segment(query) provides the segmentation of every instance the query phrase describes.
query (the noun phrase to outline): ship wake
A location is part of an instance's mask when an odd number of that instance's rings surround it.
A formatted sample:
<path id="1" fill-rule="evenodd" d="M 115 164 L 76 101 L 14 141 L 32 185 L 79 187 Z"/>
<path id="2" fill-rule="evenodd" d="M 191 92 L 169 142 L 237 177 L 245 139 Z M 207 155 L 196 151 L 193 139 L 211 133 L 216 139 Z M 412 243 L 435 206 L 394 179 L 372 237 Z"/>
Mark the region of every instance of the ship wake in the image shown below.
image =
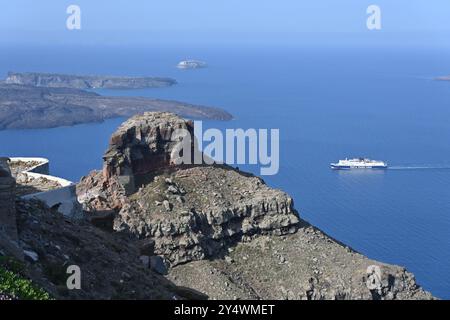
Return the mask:
<path id="1" fill-rule="evenodd" d="M 412 165 L 410 166 L 389 166 L 388 169 L 391 170 L 448 170 L 450 169 L 450 165 Z"/>

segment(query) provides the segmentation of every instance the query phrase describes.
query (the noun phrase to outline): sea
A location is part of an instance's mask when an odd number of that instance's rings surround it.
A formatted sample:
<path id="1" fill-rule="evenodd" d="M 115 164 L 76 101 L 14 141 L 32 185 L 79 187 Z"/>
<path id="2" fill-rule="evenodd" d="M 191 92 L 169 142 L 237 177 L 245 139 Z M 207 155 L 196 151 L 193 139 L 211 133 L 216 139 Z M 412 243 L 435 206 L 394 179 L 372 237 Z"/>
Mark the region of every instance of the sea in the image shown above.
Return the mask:
<path id="1" fill-rule="evenodd" d="M 450 74 L 450 50 L 437 47 L 393 46 L 331 46 L 323 45 L 273 46 L 260 44 L 253 46 L 167 46 L 159 47 L 81 46 L 11 46 L 0 49 L 0 75 L 10 71 L 22 71 L 141 76 L 166 76 L 175 78 L 178 82 L 174 87 L 125 91 L 98 90 L 99 94 L 142 96 L 183 101 L 191 103 L 220 107 L 233 114 L 234 121 L 204 121 L 204 127 L 224 129 L 280 129 L 280 169 L 277 175 L 262 177 L 270 186 L 284 190 L 292 196 L 301 217 L 354 249 L 375 260 L 403 266 L 416 275 L 417 282 L 439 298 L 450 299 L 450 82 L 435 81 L 433 77 Z M 0 131 L 0 154 L 10 156 L 37 156 L 50 158 L 52 174 L 76 181 L 94 169 L 99 169 L 111 134 L 126 119 L 118 118 L 101 122 L 49 129 Z M 360 156 L 387 161 L 390 168 L 385 170 L 332 171 L 329 164 L 343 158 Z M 178 62 L 189 58 L 207 61 L 208 69 L 180 70 L 175 67 Z M 241 169 L 260 174 L 259 165 L 239 165 Z"/>

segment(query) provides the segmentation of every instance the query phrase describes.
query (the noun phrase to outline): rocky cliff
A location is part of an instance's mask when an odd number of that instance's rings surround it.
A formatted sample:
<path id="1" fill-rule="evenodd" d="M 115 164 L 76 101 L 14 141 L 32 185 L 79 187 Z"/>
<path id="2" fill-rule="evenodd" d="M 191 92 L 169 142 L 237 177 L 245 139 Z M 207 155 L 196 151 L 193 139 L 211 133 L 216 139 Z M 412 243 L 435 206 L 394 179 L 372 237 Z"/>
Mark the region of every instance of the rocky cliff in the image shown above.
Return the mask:
<path id="1" fill-rule="evenodd" d="M 174 166 L 171 161 L 174 140 L 168 134 L 178 127 L 192 128 L 190 123 L 169 113 L 148 114 L 130 119 L 114 134 L 104 160 L 104 172 L 93 172 L 78 184 L 78 197 L 92 223 L 111 232 L 129 235 L 133 241 L 151 241 L 154 256 L 143 255 L 142 260 L 160 259 L 161 265 L 160 271 L 176 284 L 203 292 L 211 298 L 244 299 L 256 298 L 261 299 L 428 299 L 433 297 L 417 285 L 413 276 L 403 268 L 370 260 L 328 236 L 299 218 L 291 197 L 282 191 L 270 188 L 261 179 L 226 166 L 212 165 Z M 133 189 L 127 188 L 132 180 Z"/>
<path id="2" fill-rule="evenodd" d="M 15 179 L 13 178 L 8 164 L 9 160 L 8 158 L 0 158 L 0 226 L 9 237 L 17 240 L 17 233 L 15 219 Z"/>
<path id="3" fill-rule="evenodd" d="M 171 113 L 147 113 L 133 117 L 126 122 L 112 135 L 109 147 L 104 156 L 103 174 L 106 181 L 115 176 L 128 193 L 134 192 L 139 181 L 139 179 L 150 173 L 159 169 L 167 168 L 174 165 L 177 155 L 173 153 L 174 146 L 180 141 L 174 134 L 177 129 L 183 129 L 193 134 L 193 123 L 182 119 Z"/>
<path id="4" fill-rule="evenodd" d="M 18 244 L 18 239 L 16 221 L 15 198 L 16 198 L 15 191 L 15 185 L 16 187 L 15 179 L 12 177 L 8 162 L 9 162 L 9 158 L 0 158 L 0 254 L 2 250 L 4 254 L 9 254 L 21 260 L 23 256 Z"/>
<path id="5" fill-rule="evenodd" d="M 43 87 L 62 88 L 60 87 L 83 89 L 97 89 L 101 88 L 110 89 L 136 89 L 162 87 L 170 86 L 176 84 L 175 80 L 170 78 L 154 77 L 129 77 L 107 76 L 75 75 L 44 73 L 23 73 L 9 72 L 4 82 L 8 84 L 15 84 L 31 86 Z"/>

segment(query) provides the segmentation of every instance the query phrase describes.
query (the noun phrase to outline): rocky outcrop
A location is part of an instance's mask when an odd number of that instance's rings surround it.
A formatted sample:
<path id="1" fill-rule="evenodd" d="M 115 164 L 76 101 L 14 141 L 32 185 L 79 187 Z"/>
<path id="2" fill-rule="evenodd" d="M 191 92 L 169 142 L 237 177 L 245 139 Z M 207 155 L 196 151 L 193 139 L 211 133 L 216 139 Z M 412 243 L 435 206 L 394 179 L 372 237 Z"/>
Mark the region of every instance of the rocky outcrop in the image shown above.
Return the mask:
<path id="1" fill-rule="evenodd" d="M 293 207 L 293 201 L 288 195 L 278 190 L 270 189 L 258 177 L 247 177 L 227 167 L 194 167 L 159 175 L 133 195 L 120 210 L 114 223 L 114 229 L 118 231 L 128 231 L 140 238 L 152 238 L 155 242 L 155 252 L 164 257 L 172 266 L 191 261 L 220 256 L 225 249 L 240 241 L 247 241 L 258 235 L 267 234 L 283 235 L 296 232 L 299 219 Z"/>
<path id="2" fill-rule="evenodd" d="M 0 83 L 0 130 L 7 129 L 47 128 L 102 121 L 106 119 L 121 117 L 128 117 L 148 111 L 169 111 L 188 118 L 199 119 L 231 120 L 232 116 L 227 112 L 218 108 L 195 105 L 174 101 L 137 97 L 102 96 L 96 93 L 70 88 L 49 88 Z"/>
<path id="3" fill-rule="evenodd" d="M 63 87 L 81 89 L 96 89 L 100 88 L 111 89 L 131 89 L 154 88 L 171 86 L 177 83 L 175 80 L 170 78 L 154 77 L 129 77 L 107 76 L 75 75 L 44 73 L 23 73 L 9 72 L 4 82 L 8 84 L 15 84 L 42 87 L 46 87 L 59 88 Z"/>
<path id="4" fill-rule="evenodd" d="M 210 298 L 247 299 L 428 299 L 433 297 L 417 285 L 413 276 L 403 268 L 371 260 L 354 251 L 301 220 L 294 207 L 292 198 L 282 191 L 270 188 L 259 178 L 222 165 L 174 166 L 171 160 L 173 140 L 167 138 L 174 128 L 181 127 L 191 131 L 190 123 L 170 114 L 157 114 L 149 113 L 129 120 L 115 133 L 105 157 L 104 172 L 93 172 L 78 184 L 78 198 L 93 221 L 116 232 L 128 235 L 137 241 L 151 241 L 151 250 L 141 256 L 141 260 L 156 267 L 176 284 L 206 293 Z"/>
<path id="5" fill-rule="evenodd" d="M 180 137 L 176 135 L 176 130 L 183 129 L 189 132 L 193 135 L 193 123 L 182 119 L 171 113 L 146 113 L 133 117 L 120 126 L 118 130 L 112 135 L 109 147 L 104 156 L 103 174 L 106 181 L 113 177 L 117 178 L 128 194 L 134 192 L 138 184 L 139 178 L 161 169 L 175 165 L 175 158 L 180 158 L 174 150 L 174 148 L 179 142 Z"/>
<path id="6" fill-rule="evenodd" d="M 172 265 L 188 262 L 218 255 L 225 248 L 233 243 L 258 234 L 283 234 L 295 232 L 298 218 L 293 206 L 293 201 L 287 194 L 267 187 L 261 179 L 241 173 L 227 166 L 201 166 L 191 167 L 175 166 L 174 161 L 180 156 L 174 149 L 178 142 L 175 130 L 183 129 L 193 135 L 192 123 L 170 113 L 147 113 L 128 119 L 112 136 L 110 146 L 104 157 L 103 177 L 96 172 L 83 180 L 78 187 L 79 201 L 85 204 L 87 210 L 93 212 L 115 210 L 117 214 L 114 223 L 114 230 L 130 232 L 139 238 L 153 238 L 156 244 L 154 252 L 163 256 Z M 194 148 L 193 141 L 190 147 Z"/>
<path id="7" fill-rule="evenodd" d="M 0 250 L 4 250 L 5 252 L 14 256 L 19 259 L 23 259 L 23 254 L 18 246 L 17 239 L 18 241 L 16 222 L 15 200 L 16 196 L 15 191 L 15 179 L 12 177 L 8 162 L 9 162 L 9 158 L 0 158 Z"/>

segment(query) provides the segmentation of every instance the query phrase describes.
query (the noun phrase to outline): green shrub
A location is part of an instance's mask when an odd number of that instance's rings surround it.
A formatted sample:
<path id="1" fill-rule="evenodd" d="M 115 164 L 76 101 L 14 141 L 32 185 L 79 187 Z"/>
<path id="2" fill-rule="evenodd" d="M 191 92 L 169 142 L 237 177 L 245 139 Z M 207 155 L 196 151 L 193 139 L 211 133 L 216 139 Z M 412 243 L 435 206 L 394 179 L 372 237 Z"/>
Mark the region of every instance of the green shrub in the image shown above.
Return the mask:
<path id="1" fill-rule="evenodd" d="M 31 281 L 20 276 L 0 266 L 0 293 L 9 294 L 7 295 L 13 296 L 19 299 L 30 300 L 50 300 L 50 295 L 42 289 L 35 286 Z"/>
<path id="2" fill-rule="evenodd" d="M 0 256 L 0 267 L 2 267 L 14 273 L 21 275 L 23 275 L 25 268 L 24 263 L 12 257 L 8 256 Z"/>

